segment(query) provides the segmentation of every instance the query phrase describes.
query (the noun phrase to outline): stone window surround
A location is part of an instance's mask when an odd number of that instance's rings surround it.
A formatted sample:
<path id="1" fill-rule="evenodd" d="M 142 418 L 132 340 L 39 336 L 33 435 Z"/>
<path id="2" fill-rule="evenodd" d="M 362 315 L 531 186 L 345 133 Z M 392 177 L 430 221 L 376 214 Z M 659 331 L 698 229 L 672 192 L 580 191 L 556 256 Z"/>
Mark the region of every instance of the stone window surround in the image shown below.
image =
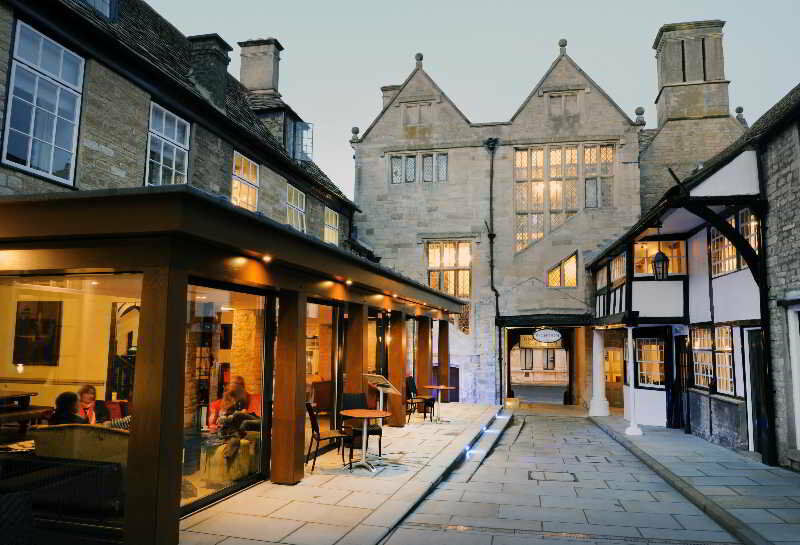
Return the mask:
<path id="1" fill-rule="evenodd" d="M 412 183 L 423 181 L 423 158 L 427 156 L 433 156 L 433 180 L 424 183 L 443 183 L 447 182 L 450 176 L 450 169 L 448 152 L 437 148 L 434 150 L 417 150 L 405 152 L 394 152 L 385 154 L 386 160 L 386 178 L 389 186 L 401 186 L 406 183 Z M 406 157 L 415 157 L 415 167 L 414 180 L 406 180 Z M 399 159 L 401 162 L 400 181 L 396 183 L 393 179 L 393 170 L 392 163 L 393 159 Z M 445 157 L 447 176 L 445 179 L 439 179 L 439 156 Z"/>
<path id="2" fill-rule="evenodd" d="M 11 47 L 11 61 L 9 65 L 9 84 L 6 97 L 5 122 L 3 137 L 1 161 L 3 165 L 13 168 L 58 184 L 62 186 L 75 187 L 75 183 L 79 129 L 82 107 L 83 82 L 85 73 L 85 58 L 72 51 L 33 27 L 21 21 L 17 21 L 15 28 L 15 40 Z M 13 99 L 14 80 L 18 66 L 23 66 L 28 70 L 33 70 L 37 76 L 43 78 L 61 88 L 68 89 L 77 95 L 72 157 L 70 175 L 68 180 L 56 176 L 6 159 L 11 119 L 11 106 Z M 54 43 L 63 50 L 80 59 L 80 67 L 77 86 L 63 80 L 59 77 L 44 70 L 40 67 L 31 65 L 21 59 L 17 61 L 17 53 L 20 30 L 24 26 L 37 34 L 42 38 Z"/>

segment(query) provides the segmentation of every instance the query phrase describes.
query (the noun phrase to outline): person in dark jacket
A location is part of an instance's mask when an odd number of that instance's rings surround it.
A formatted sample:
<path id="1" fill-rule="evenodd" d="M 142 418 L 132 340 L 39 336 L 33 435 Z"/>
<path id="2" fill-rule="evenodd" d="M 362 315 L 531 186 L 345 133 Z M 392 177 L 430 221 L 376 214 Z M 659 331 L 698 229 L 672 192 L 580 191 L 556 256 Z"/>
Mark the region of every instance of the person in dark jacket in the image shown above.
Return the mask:
<path id="1" fill-rule="evenodd" d="M 71 424 L 88 424 L 88 420 L 79 415 L 79 399 L 77 394 L 73 392 L 63 392 L 56 398 L 54 415 L 49 420 L 50 425 Z"/>
<path id="2" fill-rule="evenodd" d="M 83 386 L 78 390 L 80 415 L 84 418 L 91 424 L 100 424 L 111 420 L 110 412 L 104 401 L 96 400 L 96 390 L 94 386 L 88 384 Z"/>

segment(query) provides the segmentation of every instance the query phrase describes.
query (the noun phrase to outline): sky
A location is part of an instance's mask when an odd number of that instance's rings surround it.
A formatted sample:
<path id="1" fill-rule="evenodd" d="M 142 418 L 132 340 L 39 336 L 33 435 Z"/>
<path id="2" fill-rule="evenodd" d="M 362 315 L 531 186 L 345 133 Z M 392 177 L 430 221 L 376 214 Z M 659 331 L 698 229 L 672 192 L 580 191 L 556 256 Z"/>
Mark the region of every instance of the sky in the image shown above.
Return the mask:
<path id="1" fill-rule="evenodd" d="M 646 108 L 647 127 L 655 128 L 656 64 L 652 43 L 661 24 L 706 19 L 726 20 L 724 31 L 725 70 L 729 85 L 731 110 L 742 105 L 746 119 L 752 123 L 800 81 L 800 0 L 763 0 L 754 3 L 737 0 L 602 1 L 480 0 L 406 0 L 399 2 L 380 0 L 314 0 L 278 2 L 263 0 L 147 0 L 185 35 L 217 33 L 233 47 L 230 73 L 239 76 L 239 40 L 274 37 L 283 44 L 279 88 L 285 101 L 306 121 L 314 124 L 314 160 L 348 196 L 353 196 L 353 159 L 349 141 L 353 125 L 365 130 L 381 110 L 380 86 L 402 83 L 415 66 L 414 54 L 424 53 L 424 68 L 472 122 L 507 121 L 558 55 L 558 40 L 568 39 L 567 53 L 633 118 L 637 105 Z"/>

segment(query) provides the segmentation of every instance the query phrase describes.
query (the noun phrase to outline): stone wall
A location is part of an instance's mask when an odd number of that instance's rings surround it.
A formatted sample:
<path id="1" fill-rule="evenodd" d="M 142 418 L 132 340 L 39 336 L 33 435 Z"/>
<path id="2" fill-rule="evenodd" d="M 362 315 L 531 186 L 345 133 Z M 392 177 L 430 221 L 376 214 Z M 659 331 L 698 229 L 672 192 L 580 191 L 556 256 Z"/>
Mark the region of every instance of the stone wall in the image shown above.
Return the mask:
<path id="1" fill-rule="evenodd" d="M 694 390 L 689 390 L 689 413 L 691 433 L 711 442 L 730 448 L 748 450 L 747 411 L 744 400 L 725 399 L 720 396 L 710 395 Z"/>
<path id="2" fill-rule="evenodd" d="M 793 380 L 799 380 L 791 375 L 791 363 L 788 351 L 788 335 L 798 332 L 787 332 L 787 311 L 777 303 L 780 299 L 800 297 L 800 235 L 798 231 L 798 208 L 800 204 L 800 139 L 796 120 L 768 141 L 761 156 L 762 169 L 769 209 L 763 231 L 766 249 L 771 351 L 778 448 L 779 460 L 782 465 L 788 465 L 787 451 L 795 447 L 799 431 L 794 427 L 794 414 L 799 408 L 793 406 Z"/>
<path id="3" fill-rule="evenodd" d="M 191 147 L 189 161 L 189 178 L 190 184 L 211 193 L 220 194 L 230 198 L 232 181 L 233 163 L 233 146 L 200 125 L 194 123 L 192 127 Z"/>

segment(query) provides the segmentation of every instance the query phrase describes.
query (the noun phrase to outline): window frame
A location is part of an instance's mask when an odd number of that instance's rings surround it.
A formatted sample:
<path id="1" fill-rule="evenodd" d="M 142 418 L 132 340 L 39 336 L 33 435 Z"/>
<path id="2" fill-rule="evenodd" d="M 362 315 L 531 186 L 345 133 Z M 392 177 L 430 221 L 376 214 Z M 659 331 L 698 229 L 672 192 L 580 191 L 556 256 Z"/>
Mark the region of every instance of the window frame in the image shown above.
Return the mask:
<path id="1" fill-rule="evenodd" d="M 433 183 L 444 183 L 448 181 L 449 175 L 449 160 L 448 153 L 428 150 L 421 152 L 392 153 L 387 155 L 388 160 L 387 165 L 387 180 L 389 186 L 396 185 L 396 186 L 413 183 L 420 182 L 428 184 Z M 426 181 L 424 170 L 424 160 L 428 157 L 432 157 L 432 179 Z M 414 168 L 413 179 L 408 179 L 408 171 L 407 167 L 410 160 L 414 160 Z M 444 178 L 440 177 L 440 161 L 444 158 L 446 174 Z M 394 164 L 396 160 L 400 163 L 397 182 L 395 181 L 394 174 Z"/>
<path id="2" fill-rule="evenodd" d="M 258 212 L 258 200 L 260 184 L 260 167 L 259 163 L 250 159 L 246 156 L 238 151 L 234 150 L 234 154 L 232 168 L 232 177 L 231 200 L 232 204 L 253 212 Z M 238 182 L 240 185 L 244 185 L 255 189 L 255 208 L 251 209 L 238 203 L 234 202 L 233 193 L 234 195 L 233 184 Z M 238 156 L 244 161 L 246 161 L 252 165 L 255 165 L 256 171 L 256 179 L 255 183 L 241 176 L 236 174 L 236 162 Z"/>
<path id="3" fill-rule="evenodd" d="M 713 360 L 714 384 L 714 393 L 725 396 L 736 397 L 736 370 L 734 350 L 733 328 L 728 325 L 714 325 L 713 330 L 714 341 Z M 729 369 L 730 375 L 721 380 L 726 381 L 730 383 L 730 390 L 720 390 L 720 373 L 722 354 L 729 358 L 730 365 L 725 364 L 724 368 Z M 727 330 L 727 338 L 730 343 L 720 343 L 721 336 L 719 332 Z"/>
<path id="4" fill-rule="evenodd" d="M 144 181 L 144 186 L 149 186 L 180 185 L 189 183 L 189 159 L 191 147 L 191 140 L 192 124 L 176 114 L 160 105 L 154 101 L 150 101 L 150 113 L 148 121 L 147 140 L 145 172 Z M 163 149 L 164 143 L 172 146 L 185 152 L 186 158 L 186 162 L 183 182 L 177 184 L 174 182 L 176 170 L 174 166 L 176 154 L 173 158 L 172 177 L 173 181 L 168 184 L 161 183 L 157 184 L 151 184 L 149 180 L 150 173 L 152 136 L 162 141 L 162 161 L 158 164 L 163 170 Z M 177 129 L 177 122 L 182 122 L 186 124 L 186 143 L 184 144 L 175 139 L 153 129 L 153 116 L 156 108 L 162 111 L 163 114 L 170 114 L 176 118 L 176 131 Z"/>
<path id="5" fill-rule="evenodd" d="M 711 325 L 692 325 L 690 329 L 691 376 L 691 383 L 692 387 L 713 393 L 715 384 L 714 345 L 714 333 Z M 710 361 L 698 362 L 694 353 L 708 354 Z M 698 364 L 708 368 L 708 372 L 697 373 Z M 697 376 L 707 378 L 708 384 L 698 383 Z M 701 338 L 697 335 L 700 331 L 704 332 Z M 699 344 L 700 339 L 703 339 L 703 343 Z"/>
<path id="6" fill-rule="evenodd" d="M 708 226 L 708 248 L 710 264 L 709 273 L 712 279 L 716 278 L 742 270 L 746 270 L 748 266 L 741 254 L 724 235 L 712 226 Z M 762 231 L 762 219 L 748 207 L 743 207 L 726 214 L 725 220 L 744 238 L 749 242 L 756 254 L 760 252 L 762 241 L 761 237 Z M 714 268 L 720 260 L 715 261 L 715 252 L 719 253 L 727 248 L 733 255 L 724 259 L 729 262 L 733 259 L 733 268 L 715 272 Z M 743 224 L 743 214 L 747 214 L 754 219 Z M 715 243 L 721 243 L 722 247 L 717 250 L 713 247 Z"/>
<path id="7" fill-rule="evenodd" d="M 441 292 L 449 295 L 467 300 L 471 299 L 473 292 L 472 288 L 473 276 L 472 272 L 473 262 L 473 245 L 470 240 L 458 239 L 437 239 L 425 241 L 424 250 L 425 250 L 426 282 L 428 286 Z M 444 265 L 444 253 L 443 249 L 445 244 L 455 244 L 455 258 L 453 267 Z M 453 292 L 451 295 L 443 289 L 444 272 L 454 271 L 453 277 L 454 279 Z M 459 295 L 461 286 L 460 273 L 466 271 L 469 275 L 469 279 L 468 296 Z M 432 267 L 430 260 L 431 245 L 439 243 L 439 267 Z M 460 248 L 462 244 L 466 244 L 469 249 L 469 265 L 465 267 L 459 264 L 459 262 L 461 252 Z M 432 286 L 431 273 L 438 273 L 438 286 Z"/>
<path id="8" fill-rule="evenodd" d="M 287 204 L 287 218 L 286 223 L 291 227 L 305 234 L 307 229 L 306 214 L 307 199 L 306 194 L 290 183 L 287 183 L 286 206 Z M 290 195 L 293 189 L 296 192 L 298 196 L 302 196 L 302 208 L 291 203 Z M 302 229 L 298 228 L 292 221 L 290 216 L 292 210 L 296 212 L 299 219 L 302 220 Z"/>
<path id="9" fill-rule="evenodd" d="M 665 390 L 668 378 L 667 373 L 667 366 L 666 362 L 669 356 L 669 352 L 667 346 L 667 340 L 663 337 L 656 334 L 645 336 L 634 336 L 634 363 L 635 389 Z M 643 361 L 640 357 L 640 342 L 653 341 L 661 345 L 661 360 L 651 360 Z M 643 368 L 642 364 L 653 365 L 660 365 L 661 384 L 657 384 L 642 381 L 643 372 Z M 645 376 L 652 376 L 651 372 L 645 372 Z"/>
<path id="10" fill-rule="evenodd" d="M 326 206 L 324 212 L 324 224 L 323 241 L 338 247 L 340 244 L 340 234 L 341 214 Z M 329 232 L 335 234 L 336 240 L 334 241 L 328 239 Z M 329 222 L 329 213 L 331 218 L 335 216 L 336 220 L 335 226 Z"/>
<path id="11" fill-rule="evenodd" d="M 642 245 L 656 245 L 656 254 L 660 244 L 660 251 L 669 257 L 669 266 L 668 277 L 685 277 L 688 273 L 688 267 L 687 244 L 685 240 L 676 239 L 667 241 L 638 240 L 633 243 L 633 253 L 634 257 L 633 272 L 635 278 L 653 277 L 652 261 L 655 253 L 643 256 L 638 251 Z M 646 272 L 637 272 L 637 261 L 644 258 L 644 267 Z M 676 255 L 671 248 L 664 245 L 677 243 L 680 255 Z M 681 264 L 682 272 L 670 272 L 677 263 Z"/>
<path id="12" fill-rule="evenodd" d="M 11 47 L 8 82 L 4 112 L 4 121 L 1 163 L 6 166 L 68 187 L 76 187 L 76 174 L 79 136 L 81 125 L 83 91 L 86 67 L 86 58 L 80 55 L 25 22 L 18 20 L 14 30 L 14 41 Z M 75 96 L 75 116 L 71 142 L 72 150 L 67 150 L 56 145 L 56 123 L 60 117 L 57 104 L 55 112 L 46 111 L 53 115 L 53 142 L 45 142 L 35 136 L 36 110 L 41 109 L 37 104 L 39 83 L 40 78 L 57 87 L 58 97 L 63 90 Z M 61 74 L 54 74 L 41 65 L 41 46 L 38 60 L 36 66 L 19 55 L 20 39 L 23 27 L 37 35 L 43 44 L 45 39 L 61 49 L 60 67 L 63 67 L 64 51 L 77 58 L 79 62 L 76 85 L 62 79 Z M 31 105 L 30 134 L 11 128 L 12 112 L 14 97 L 13 93 L 18 71 L 20 68 L 33 74 L 36 79 L 32 104 L 22 98 L 18 99 Z M 50 155 L 50 170 L 53 165 L 53 157 L 57 148 L 71 153 L 70 170 L 68 179 L 63 178 L 30 166 L 34 139 L 44 142 L 52 148 Z M 7 159 L 9 136 L 11 130 L 24 135 L 29 140 L 26 153 L 26 165 Z"/>
<path id="13" fill-rule="evenodd" d="M 578 272 L 579 268 L 578 259 L 578 252 L 577 250 L 558 262 L 558 264 L 548 268 L 546 274 L 546 286 L 549 288 L 556 288 L 577 289 L 579 285 L 579 276 Z M 573 259 L 575 260 L 575 285 L 566 285 L 566 270 L 567 262 Z M 551 284 L 550 277 L 551 273 L 557 270 L 559 271 L 559 282 L 557 285 Z"/>

